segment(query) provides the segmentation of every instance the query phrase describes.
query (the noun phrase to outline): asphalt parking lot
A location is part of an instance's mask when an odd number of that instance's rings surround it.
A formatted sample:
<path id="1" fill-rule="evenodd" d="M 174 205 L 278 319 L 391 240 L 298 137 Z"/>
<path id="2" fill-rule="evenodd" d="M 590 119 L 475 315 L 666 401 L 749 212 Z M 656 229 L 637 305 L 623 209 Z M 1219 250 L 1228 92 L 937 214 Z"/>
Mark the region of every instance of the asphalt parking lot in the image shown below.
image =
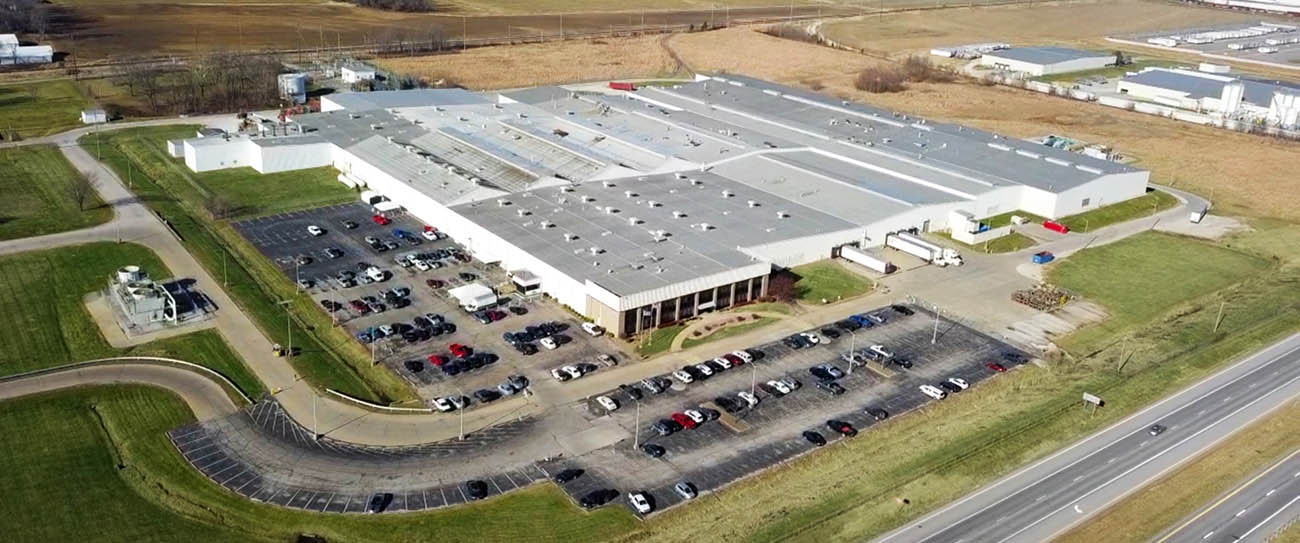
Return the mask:
<path id="1" fill-rule="evenodd" d="M 951 377 L 965 379 L 971 386 L 997 373 L 984 365 L 995 361 L 1010 369 L 1021 362 L 1003 359 L 1002 353 L 1019 353 L 1014 348 L 952 321 L 940 319 L 936 335 L 933 315 L 919 311 L 913 316 L 896 315 L 886 308 L 882 312 L 891 319 L 885 324 L 855 332 L 856 339 L 846 334 L 816 346 L 795 350 L 777 341 L 754 348 L 763 355 L 757 360 L 687 385 L 674 381 L 674 386 L 659 395 L 643 391 L 638 422 L 635 402 L 624 389 L 605 393 L 620 404 L 619 410 L 609 414 L 592 400 L 586 408 L 590 417 L 609 416 L 638 437 L 574 460 L 588 473 L 563 486 L 576 499 L 597 488 L 619 489 L 625 506 L 627 491 L 643 490 L 653 497 L 656 512 L 683 501 L 671 488 L 678 481 L 690 481 L 702 494 L 817 448 L 800 435 L 805 430 L 816 431 L 832 444 L 843 438 L 825 426 L 828 419 L 844 420 L 862 432 L 877 422 L 863 411 L 868 407 L 884 409 L 892 418 L 932 401 L 917 389 L 921 384 L 936 384 Z M 882 343 L 899 358 L 906 358 L 914 364 L 909 370 L 891 364 L 885 372 L 859 367 L 837 380 L 847 391 L 835 397 L 815 387 L 818 380 L 807 369 L 828 362 L 847 373 L 848 365 L 839 357 L 852 345 L 856 349 Z M 750 391 L 752 382 L 759 404 L 727 416 L 661 437 L 649 426 L 675 412 L 706 406 L 721 412 L 711 401 L 718 396 L 735 397 L 738 391 Z M 782 396 L 762 390 L 762 384 L 789 375 L 802 383 L 802 387 Z M 667 449 L 662 457 L 653 459 L 633 445 L 652 443 Z"/>
<path id="2" fill-rule="evenodd" d="M 580 329 L 580 322 L 551 301 L 503 296 L 501 320 L 484 324 L 458 306 L 446 290 L 475 281 L 495 288 L 509 283 L 502 269 L 475 260 L 463 261 L 453 257 L 436 259 L 442 267 L 425 271 L 398 265 L 394 259 L 409 252 L 464 251 L 453 239 L 421 240 L 418 245 L 394 237 L 394 228 L 420 235 L 426 226 L 407 215 L 389 216 L 390 224 L 381 226 L 373 221 L 370 206 L 357 202 L 261 217 L 235 223 L 234 227 L 292 280 L 308 280 L 306 292 L 319 302 L 329 300 L 343 307 L 329 313 L 353 336 L 385 325 L 412 324 L 415 317 L 431 313 L 442 316 L 455 330 L 411 343 L 396 335 L 369 343 L 374 358 L 411 382 L 425 399 L 450 395 L 472 395 L 476 389 L 494 389 L 511 375 L 522 374 L 532 381 L 551 379 L 549 369 L 576 362 L 593 361 L 602 353 L 622 358 L 620 347 L 611 339 L 589 336 Z M 501 336 L 544 322 L 556 322 L 563 330 L 559 335 L 561 346 L 549 351 L 536 342 L 538 353 L 526 356 L 515 350 Z M 429 355 L 439 355 L 451 361 L 450 344 L 466 345 L 494 362 L 451 376 L 429 363 Z M 359 271 L 358 263 L 369 263 L 387 272 L 385 280 L 346 287 L 334 279 L 340 270 Z M 404 287 L 410 290 L 409 306 L 397 308 L 383 297 L 387 290 Z M 387 307 L 384 311 L 364 314 L 352 307 L 352 300 L 364 302 L 367 296 Z M 370 236 L 398 247 L 380 252 L 365 240 Z M 325 230 L 320 236 L 309 233 L 308 227 L 314 225 Z M 330 248 L 343 253 L 333 258 L 327 252 Z M 345 228 L 344 221 L 353 221 L 357 226 Z M 429 284 L 430 279 L 442 282 L 436 287 Z"/>

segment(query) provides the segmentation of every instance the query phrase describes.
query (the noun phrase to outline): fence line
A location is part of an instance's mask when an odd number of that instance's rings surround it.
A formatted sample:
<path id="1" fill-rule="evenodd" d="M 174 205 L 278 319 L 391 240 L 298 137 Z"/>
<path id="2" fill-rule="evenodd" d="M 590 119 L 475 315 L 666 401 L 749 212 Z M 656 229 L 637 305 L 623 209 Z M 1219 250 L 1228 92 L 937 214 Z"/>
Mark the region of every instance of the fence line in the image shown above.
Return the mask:
<path id="1" fill-rule="evenodd" d="M 223 374 L 211 368 L 183 360 L 162 357 L 146 356 L 129 356 L 125 357 L 111 357 L 84 361 L 5 376 L 0 376 L 0 382 L 6 382 L 55 373 L 86 367 L 111 365 L 115 363 L 133 361 L 151 363 L 162 363 L 160 365 L 176 365 L 203 374 L 214 376 L 227 388 L 238 394 L 241 399 L 248 403 L 252 403 L 251 398 L 230 379 Z"/>

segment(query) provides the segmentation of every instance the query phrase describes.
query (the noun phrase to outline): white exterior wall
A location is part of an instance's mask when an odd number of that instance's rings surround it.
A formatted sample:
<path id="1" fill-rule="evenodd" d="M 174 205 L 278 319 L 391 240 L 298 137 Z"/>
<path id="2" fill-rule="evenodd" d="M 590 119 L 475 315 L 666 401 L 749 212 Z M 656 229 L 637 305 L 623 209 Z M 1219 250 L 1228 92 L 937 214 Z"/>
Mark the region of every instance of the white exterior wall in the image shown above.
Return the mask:
<path id="1" fill-rule="evenodd" d="M 995 54 L 986 54 L 980 58 L 979 64 L 983 66 L 1004 68 L 1013 71 L 1027 73 L 1031 75 L 1038 76 L 1102 68 L 1114 63 L 1114 56 L 1106 56 L 1090 57 L 1048 64 L 1041 64 L 1021 61 L 1013 59 L 1000 57 Z"/>
<path id="2" fill-rule="evenodd" d="M 1199 101 L 1188 97 L 1185 92 L 1146 85 L 1120 80 L 1117 86 L 1117 91 L 1136 98 L 1153 101 L 1158 101 L 1187 109 L 1198 110 L 1201 105 Z"/>
<path id="3" fill-rule="evenodd" d="M 1060 193 L 1055 199 L 1057 204 L 1051 214 L 1038 214 L 1053 219 L 1071 215 L 1128 200 L 1145 194 L 1150 174 L 1144 170 L 1103 176 L 1092 182 Z M 1090 201 L 1085 207 L 1081 201 L 1086 198 Z M 1027 208 L 1026 211 L 1038 213 Z"/>
<path id="4" fill-rule="evenodd" d="M 834 247 L 861 241 L 864 229 L 860 227 L 846 230 L 753 246 L 740 248 L 741 251 L 752 256 L 769 262 L 780 267 L 791 267 L 829 258 Z"/>
<path id="5" fill-rule="evenodd" d="M 333 101 L 329 95 L 326 95 L 321 97 L 320 103 L 321 111 L 324 112 L 336 111 L 345 109 L 344 107 Z"/>
<path id="6" fill-rule="evenodd" d="M 185 163 L 192 171 L 200 172 L 248 166 L 253 168 L 260 160 L 260 153 L 256 145 L 246 139 L 236 139 L 219 143 L 205 143 L 198 145 L 194 145 L 194 140 L 186 140 L 184 144 Z"/>
<path id="7" fill-rule="evenodd" d="M 300 145 L 280 145 L 263 147 L 259 146 L 260 152 L 256 154 L 256 163 L 253 167 L 262 173 L 272 173 L 331 165 L 333 144 L 320 142 Z"/>
<path id="8" fill-rule="evenodd" d="M 376 76 L 374 69 L 362 68 L 355 69 L 348 67 L 341 68 L 341 77 L 344 82 L 349 83 L 353 83 L 364 80 L 374 80 Z"/>

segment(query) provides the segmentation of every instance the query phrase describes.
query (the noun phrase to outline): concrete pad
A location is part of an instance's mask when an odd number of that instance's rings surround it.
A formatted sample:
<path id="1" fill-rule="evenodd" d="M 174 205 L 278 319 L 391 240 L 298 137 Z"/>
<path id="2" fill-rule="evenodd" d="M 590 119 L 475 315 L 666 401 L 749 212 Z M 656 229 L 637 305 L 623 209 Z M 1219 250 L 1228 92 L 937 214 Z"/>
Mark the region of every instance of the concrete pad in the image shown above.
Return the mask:
<path id="1" fill-rule="evenodd" d="M 1248 230 L 1249 226 L 1236 218 L 1213 215 L 1207 215 L 1198 223 L 1192 223 L 1186 220 L 1182 221 L 1163 221 L 1156 226 L 1156 230 L 1166 232 L 1214 240 L 1236 232 Z"/>
<path id="2" fill-rule="evenodd" d="M 88 294 L 83 300 L 84 305 L 106 340 L 114 348 L 123 349 L 166 338 L 187 334 L 195 331 L 213 328 L 216 324 L 215 320 L 208 319 L 140 334 L 129 335 L 123 330 L 114 316 L 113 311 L 104 295 L 98 291 Z"/>
<path id="3" fill-rule="evenodd" d="M 590 428 L 576 433 L 556 436 L 556 441 L 565 452 L 572 457 L 577 457 L 619 442 L 632 437 L 630 433 L 610 418 L 606 417 L 593 423 Z"/>

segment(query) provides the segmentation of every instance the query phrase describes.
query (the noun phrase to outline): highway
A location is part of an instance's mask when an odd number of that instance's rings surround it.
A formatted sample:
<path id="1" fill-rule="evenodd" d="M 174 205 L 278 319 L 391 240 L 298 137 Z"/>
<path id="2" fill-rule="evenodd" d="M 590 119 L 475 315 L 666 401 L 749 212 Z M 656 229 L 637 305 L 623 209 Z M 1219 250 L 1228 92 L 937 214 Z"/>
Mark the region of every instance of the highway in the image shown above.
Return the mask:
<path id="1" fill-rule="evenodd" d="M 1235 488 L 1157 539 L 1157 543 L 1203 542 L 1210 543 L 1250 542 L 1263 543 L 1281 527 L 1293 519 L 1300 517 L 1300 450 L 1296 450 Z"/>
<path id="2" fill-rule="evenodd" d="M 878 539 L 882 543 L 1035 543 L 1049 540 L 1219 442 L 1300 394 L 1300 334 L 1291 336 L 1087 438 Z M 1162 433 L 1152 436 L 1148 429 L 1157 424 L 1168 428 Z M 1256 512 L 1251 519 L 1263 520 Z"/>

